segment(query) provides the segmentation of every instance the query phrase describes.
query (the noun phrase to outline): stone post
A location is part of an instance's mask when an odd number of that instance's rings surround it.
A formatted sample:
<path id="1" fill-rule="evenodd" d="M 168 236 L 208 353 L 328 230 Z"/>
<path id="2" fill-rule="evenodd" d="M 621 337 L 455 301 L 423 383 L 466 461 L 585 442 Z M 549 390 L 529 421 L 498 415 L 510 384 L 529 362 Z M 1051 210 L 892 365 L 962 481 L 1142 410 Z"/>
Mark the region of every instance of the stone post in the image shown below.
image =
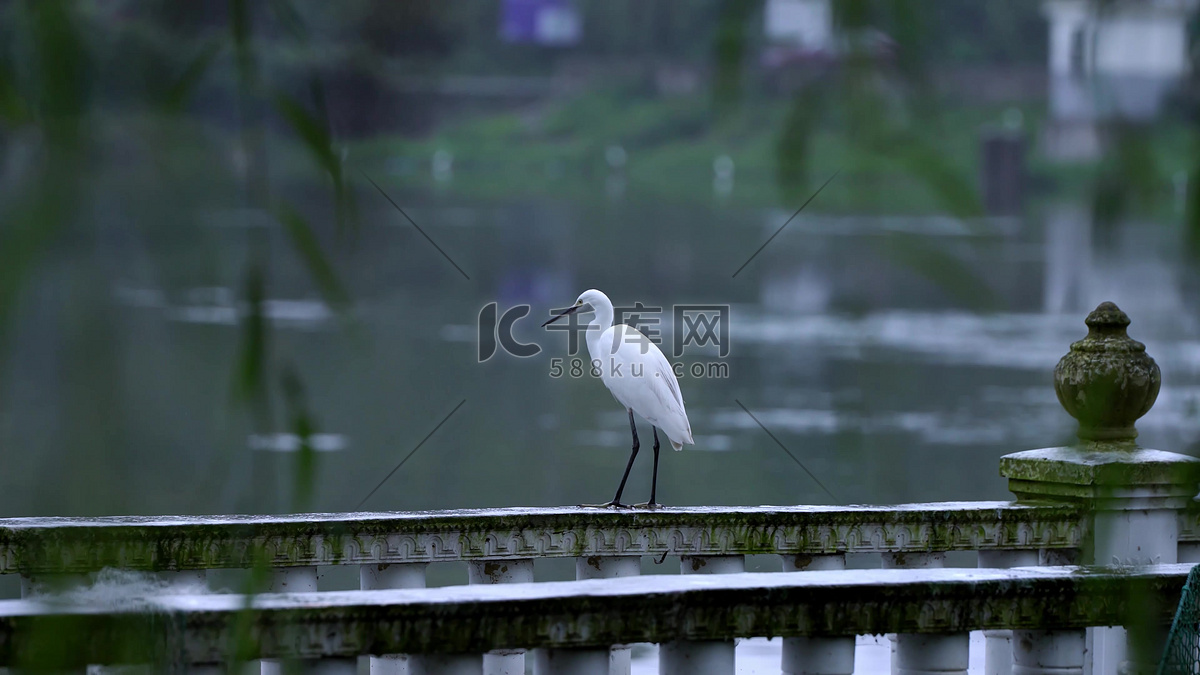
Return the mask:
<path id="1" fill-rule="evenodd" d="M 735 671 L 735 641 L 700 641 L 679 640 L 661 644 L 659 650 L 659 675 L 732 675 Z M 686 574 L 722 574 L 745 572 L 745 557 L 741 555 L 724 556 L 681 556 L 681 573 Z"/>
<path id="2" fill-rule="evenodd" d="M 534 582 L 534 559 L 515 559 L 513 560 L 484 560 L 468 562 L 469 583 L 473 585 L 478 584 L 528 583 Z M 495 650 L 483 655 L 483 675 L 525 675 L 525 652 L 521 648 L 511 650 Z"/>
<path id="3" fill-rule="evenodd" d="M 576 580 L 608 578 L 617 578 L 641 575 L 641 556 L 588 556 L 576 558 Z M 609 652 L 609 675 L 631 675 L 631 649 L 623 645 L 615 645 Z M 535 669 L 536 675 L 542 674 Z"/>
<path id="4" fill-rule="evenodd" d="M 535 675 L 609 675 L 610 669 L 610 655 L 608 650 L 584 649 L 538 649 L 533 651 L 534 671 Z"/>
<path id="5" fill-rule="evenodd" d="M 969 663 L 969 636 L 966 632 L 953 634 L 897 634 L 894 669 L 895 675 L 966 675 Z"/>
<path id="6" fill-rule="evenodd" d="M 274 593 L 318 592 L 318 571 L 316 567 L 286 567 L 271 569 L 271 582 L 269 592 Z M 262 659 L 260 669 L 261 675 L 283 675 L 288 671 L 287 664 L 283 660 L 275 659 Z"/>
<path id="7" fill-rule="evenodd" d="M 482 656 L 478 655 L 450 654 L 437 654 L 433 655 L 421 655 L 419 659 L 410 660 L 410 675 L 480 675 L 484 673 Z"/>
<path id="8" fill-rule="evenodd" d="M 357 660 L 352 658 L 333 658 L 329 659 L 319 659 L 308 661 L 302 671 L 306 675 L 357 675 Z"/>
<path id="9" fill-rule="evenodd" d="M 426 588 L 426 563 L 407 563 L 387 564 L 374 563 L 360 565 L 360 590 L 371 590 L 413 588 Z M 371 675 L 411 675 L 409 656 L 400 654 L 370 656 L 369 663 L 369 671 Z"/>
<path id="10" fill-rule="evenodd" d="M 1014 675 L 1083 675 L 1086 634 L 1084 630 L 1039 631 L 1035 630 L 1013 630 L 1012 635 L 1013 645 L 1011 669 Z"/>
<path id="11" fill-rule="evenodd" d="M 899 634 L 889 635 L 892 642 L 892 653 L 891 672 L 895 675 L 930 675 L 934 673 L 948 675 L 966 675 L 969 638 L 967 633 L 955 634 Z M 944 567 L 945 552 L 936 551 L 915 553 L 884 553 L 881 560 L 883 569 L 939 569 Z"/>
<path id="12" fill-rule="evenodd" d="M 1012 675 L 1013 671 L 1014 656 L 1011 630 L 1005 629 L 983 630 L 985 641 L 985 675 Z M 1025 566 L 1036 566 L 1039 562 L 1039 551 L 1035 549 L 1023 550 L 982 550 L 978 552 L 978 568 L 1007 568 Z"/>
<path id="13" fill-rule="evenodd" d="M 1059 401 L 1079 423 L 1076 445 L 1019 452 L 1002 458 L 999 470 L 1020 502 L 1068 502 L 1087 506 L 1090 543 L 1082 553 L 1084 564 L 1137 565 L 1178 562 L 1178 510 L 1194 498 L 1200 481 L 1200 460 L 1181 454 L 1141 448 L 1136 442 L 1135 422 L 1152 408 L 1160 388 L 1160 370 L 1143 346 L 1125 333 L 1130 320 L 1115 304 L 1105 301 L 1087 317 L 1088 336 L 1072 344 L 1069 353 L 1060 360 L 1053 374 Z M 1083 670 L 1094 675 L 1113 675 L 1121 668 L 1139 670 L 1142 664 L 1125 664 L 1125 636 L 1122 628 L 1089 629 L 1091 667 Z"/>
<path id="14" fill-rule="evenodd" d="M 852 675 L 854 671 L 855 636 L 843 637 L 796 637 L 783 639 L 781 660 L 783 675 Z M 830 570 L 844 570 L 846 562 L 845 553 L 821 555 L 783 555 L 783 572 Z"/>

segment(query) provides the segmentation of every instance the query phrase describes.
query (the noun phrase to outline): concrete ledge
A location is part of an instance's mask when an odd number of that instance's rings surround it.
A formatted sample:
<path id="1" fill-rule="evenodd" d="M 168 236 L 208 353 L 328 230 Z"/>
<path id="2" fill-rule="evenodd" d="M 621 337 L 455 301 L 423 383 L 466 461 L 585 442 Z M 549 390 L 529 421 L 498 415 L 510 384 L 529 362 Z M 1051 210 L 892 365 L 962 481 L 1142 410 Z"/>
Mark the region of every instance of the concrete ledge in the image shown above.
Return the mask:
<path id="1" fill-rule="evenodd" d="M 1185 486 L 1191 490 L 1193 495 L 1200 480 L 1200 459 L 1182 454 L 1141 448 L 1131 443 L 1082 442 L 1076 446 L 1037 449 L 1005 455 L 1000 461 L 1000 474 L 1012 480 L 1066 484 L 1084 487 L 1174 485 Z"/>
<path id="2" fill-rule="evenodd" d="M 828 571 L 795 573 L 658 576 L 566 582 L 448 587 L 431 589 L 242 596 L 228 595 L 122 597 L 117 607 L 23 600 L 0 601 L 0 665 L 74 666 L 88 663 L 151 662 L 162 664 L 214 663 L 227 661 L 236 645 L 238 657 L 336 657 L 388 653 L 480 653 L 493 649 L 602 647 L 618 643 L 718 640 L 757 636 L 839 636 L 890 633 L 956 633 L 984 629 L 1058 629 L 1121 624 L 1134 616 L 1169 622 L 1191 564 L 1122 569 L 1039 567 L 1002 570 L 932 569 Z"/>
<path id="3" fill-rule="evenodd" d="M 0 573 L 20 573 L 32 576 L 93 571 L 108 567 L 152 571 L 250 567 L 258 562 L 274 567 L 556 557 L 654 555 L 811 554 L 846 552 L 889 552 L 1035 548 L 1072 548 L 1081 546 L 1086 535 L 1082 509 L 1072 506 L 1019 505 L 1008 502 L 951 502 L 886 506 L 690 507 L 637 511 L 573 508 L 522 508 L 395 513 L 304 514 L 280 516 L 210 516 L 0 519 Z"/>

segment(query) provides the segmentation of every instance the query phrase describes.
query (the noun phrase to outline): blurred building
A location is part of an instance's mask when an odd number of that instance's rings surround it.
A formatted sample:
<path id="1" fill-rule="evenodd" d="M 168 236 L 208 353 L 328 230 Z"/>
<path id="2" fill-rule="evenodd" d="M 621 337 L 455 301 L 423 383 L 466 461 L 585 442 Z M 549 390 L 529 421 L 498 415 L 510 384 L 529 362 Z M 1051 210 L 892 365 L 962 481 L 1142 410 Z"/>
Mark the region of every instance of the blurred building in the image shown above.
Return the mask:
<path id="1" fill-rule="evenodd" d="M 548 46 L 573 46 L 579 42 L 582 34 L 582 19 L 577 7 L 568 0 L 503 0 L 500 21 L 500 35 L 506 41 L 512 43 L 530 43 Z"/>
<path id="2" fill-rule="evenodd" d="M 763 17 L 763 36 L 766 42 L 761 53 L 760 65 L 765 68 L 774 87 L 779 90 L 790 91 L 827 65 L 835 63 L 850 54 L 884 60 L 892 59 L 897 45 L 884 31 L 873 28 L 862 28 L 850 31 L 836 24 L 831 0 L 766 0 Z"/>
<path id="3" fill-rule="evenodd" d="M 1157 116 L 1167 94 L 1189 70 L 1188 19 L 1200 4 L 1200 0 L 1047 0 L 1042 6 L 1049 23 L 1049 98 L 1051 118 L 1044 138 L 1047 155 L 1061 159 L 1089 159 L 1098 156 L 1101 148 L 1096 123 L 1107 119 L 1150 120 Z"/>
<path id="4" fill-rule="evenodd" d="M 764 33 L 769 41 L 780 44 L 789 44 L 803 50 L 815 52 L 832 50 L 833 44 L 833 18 L 830 0 L 768 0 L 765 6 L 764 17 Z"/>

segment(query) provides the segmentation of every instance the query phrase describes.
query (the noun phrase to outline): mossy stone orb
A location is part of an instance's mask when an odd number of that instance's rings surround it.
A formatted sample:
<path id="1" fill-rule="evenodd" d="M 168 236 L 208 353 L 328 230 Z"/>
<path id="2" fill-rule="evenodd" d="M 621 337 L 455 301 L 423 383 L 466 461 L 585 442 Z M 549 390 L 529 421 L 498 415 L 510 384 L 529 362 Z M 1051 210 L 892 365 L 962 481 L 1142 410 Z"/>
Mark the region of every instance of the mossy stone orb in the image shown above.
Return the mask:
<path id="1" fill-rule="evenodd" d="M 1089 441 L 1132 441 L 1137 435 L 1134 423 L 1151 409 L 1160 390 L 1161 376 L 1159 367 L 1146 352 L 1144 344 L 1130 338 L 1125 331 L 1131 319 L 1112 302 L 1103 302 L 1085 320 L 1090 332 L 1085 338 L 1072 344 L 1069 353 L 1059 361 L 1054 372 L 1055 389 L 1061 404 L 1079 423 L 1078 438 Z"/>

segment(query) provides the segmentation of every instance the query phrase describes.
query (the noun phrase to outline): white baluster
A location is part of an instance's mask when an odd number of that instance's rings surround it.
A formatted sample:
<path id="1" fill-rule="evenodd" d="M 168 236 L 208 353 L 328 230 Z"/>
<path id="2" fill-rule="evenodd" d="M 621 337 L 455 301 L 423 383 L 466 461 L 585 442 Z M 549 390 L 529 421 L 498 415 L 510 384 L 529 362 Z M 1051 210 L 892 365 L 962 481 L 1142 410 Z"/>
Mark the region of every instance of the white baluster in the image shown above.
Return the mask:
<path id="1" fill-rule="evenodd" d="M 1010 675 L 1013 671 L 1013 654 L 1012 631 L 1007 629 L 983 630 L 985 641 L 985 675 Z M 1007 568 L 1025 566 L 1034 566 L 1039 564 L 1039 552 L 1035 549 L 1027 550 L 982 550 L 978 552 L 978 568 Z"/>
<path id="2" fill-rule="evenodd" d="M 701 641 L 679 640 L 659 645 L 659 675 L 733 675 L 735 671 L 735 641 Z M 745 557 L 741 555 L 727 556 L 681 556 L 681 573 L 686 574 L 717 574 L 740 573 L 745 571 Z"/>
<path id="3" fill-rule="evenodd" d="M 590 556 L 576 559 L 576 576 L 577 580 L 638 576 L 641 572 L 641 556 Z M 609 675 L 631 675 L 631 649 L 623 645 L 614 645 L 609 652 Z"/>
<path id="4" fill-rule="evenodd" d="M 484 674 L 483 657 L 477 654 L 464 655 L 460 654 L 433 654 L 429 655 L 414 655 L 409 658 L 410 675 L 480 675 Z"/>
<path id="5" fill-rule="evenodd" d="M 1179 542 L 1177 552 L 1177 562 L 1182 563 L 1200 563 L 1200 542 Z"/>
<path id="6" fill-rule="evenodd" d="M 357 675 L 357 660 L 350 658 L 329 658 L 327 659 L 316 659 L 306 661 L 303 671 L 307 675 Z"/>
<path id="7" fill-rule="evenodd" d="M 969 636 L 966 632 L 954 634 L 897 634 L 894 668 L 895 675 L 966 675 L 969 663 Z"/>
<path id="8" fill-rule="evenodd" d="M 610 669 L 610 655 L 608 649 L 539 649 L 534 651 L 534 675 L 609 675 Z"/>
<path id="9" fill-rule="evenodd" d="M 531 558 L 522 560 L 496 560 L 470 561 L 468 565 L 469 584 L 529 583 L 534 581 L 534 562 Z M 495 650 L 483 655 L 483 675 L 525 675 L 525 654 L 523 649 Z"/>
<path id="10" fill-rule="evenodd" d="M 782 652 L 782 671 L 784 675 L 851 675 L 854 671 L 855 637 L 796 637 L 783 639 Z M 845 570 L 845 554 L 822 555 L 783 555 L 783 571 L 788 572 L 800 571 Z"/>
<path id="11" fill-rule="evenodd" d="M 272 569 L 269 591 L 273 593 L 287 593 L 316 592 L 318 588 L 318 576 L 316 567 L 288 567 Z M 260 670 L 261 675 L 284 675 L 285 671 L 284 662 L 278 659 L 262 659 Z"/>
<path id="12" fill-rule="evenodd" d="M 735 650 L 732 642 L 716 641 L 675 641 L 659 645 L 659 675 L 735 675 Z"/>
<path id="13" fill-rule="evenodd" d="M 360 589 L 365 590 L 375 590 L 405 588 L 426 588 L 426 563 L 409 563 L 387 564 L 373 563 L 360 565 Z M 410 671 L 408 666 L 409 656 L 401 654 L 370 656 L 370 675 L 409 675 Z"/>
<path id="14" fill-rule="evenodd" d="M 882 569 L 939 569 L 944 567 L 945 552 L 911 552 L 907 553 L 883 553 L 882 558 Z M 899 673 L 899 643 L 907 637 L 920 637 L 894 634 L 889 634 L 888 637 L 892 644 L 891 669 L 892 673 Z"/>
<path id="15" fill-rule="evenodd" d="M 1013 662 L 1012 675 L 1083 675 L 1086 637 L 1086 631 L 1082 629 L 1052 631 L 1020 630 L 1012 631 L 1013 646 L 1012 657 Z"/>

